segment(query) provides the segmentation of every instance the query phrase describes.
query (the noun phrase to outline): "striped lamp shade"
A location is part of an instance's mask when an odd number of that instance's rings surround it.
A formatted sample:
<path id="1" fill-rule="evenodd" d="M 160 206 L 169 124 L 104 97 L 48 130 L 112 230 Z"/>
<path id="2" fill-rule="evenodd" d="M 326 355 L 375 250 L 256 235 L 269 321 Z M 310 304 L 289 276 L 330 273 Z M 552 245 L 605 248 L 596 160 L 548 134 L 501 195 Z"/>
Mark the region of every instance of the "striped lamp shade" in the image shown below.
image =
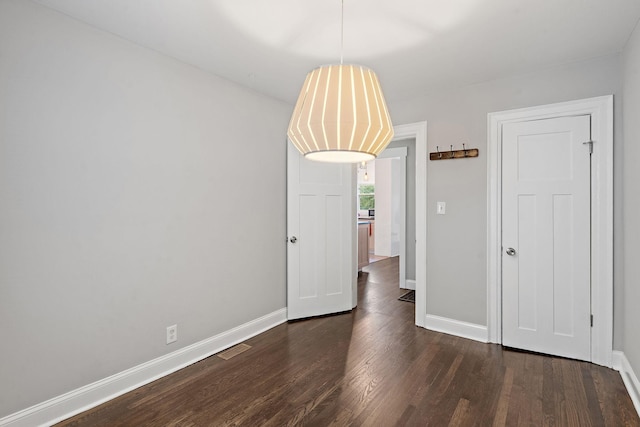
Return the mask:
<path id="1" fill-rule="evenodd" d="M 388 144 L 393 136 L 393 128 L 382 92 L 376 74 L 370 69 L 356 65 L 329 65 L 314 69 L 307 76 L 293 112 L 288 130 L 288 137 L 297 149 L 308 159 L 320 161 L 345 163 L 367 161 L 375 158 Z"/>

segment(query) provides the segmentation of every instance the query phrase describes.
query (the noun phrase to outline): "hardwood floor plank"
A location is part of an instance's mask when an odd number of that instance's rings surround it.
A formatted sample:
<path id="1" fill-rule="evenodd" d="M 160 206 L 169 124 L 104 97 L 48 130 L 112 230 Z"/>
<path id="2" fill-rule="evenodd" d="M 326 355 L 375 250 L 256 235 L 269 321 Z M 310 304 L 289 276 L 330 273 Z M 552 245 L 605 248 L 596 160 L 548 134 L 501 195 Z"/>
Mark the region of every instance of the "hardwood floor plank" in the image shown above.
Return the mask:
<path id="1" fill-rule="evenodd" d="M 623 384 L 619 373 L 608 369 L 602 369 L 594 364 L 589 367 L 592 376 L 605 423 L 605 425 L 632 426 L 638 425 L 637 420 L 638 416 L 633 407 L 633 404 L 629 405 L 630 399 Z"/>
<path id="2" fill-rule="evenodd" d="M 504 426 L 506 423 L 508 413 L 511 400 L 511 395 L 513 384 L 514 372 L 512 368 L 507 368 L 504 376 L 503 383 L 498 403 L 498 406 L 493 423 L 494 427 Z"/>
<path id="3" fill-rule="evenodd" d="M 61 426 L 363 426 L 515 426 L 519 425 L 568 426 L 640 426 L 640 420 L 617 372 L 592 364 L 536 354 L 513 351 L 491 344 L 486 344 L 418 328 L 414 324 L 414 304 L 396 300 L 404 291 L 398 288 L 398 258 L 388 258 L 365 267 L 358 281 L 359 305 L 350 313 L 286 323 L 248 340 L 250 349 L 228 360 L 211 357 L 62 422 Z"/>
<path id="4" fill-rule="evenodd" d="M 566 403 L 561 365 L 564 360 L 555 358 L 552 361 L 552 370 L 554 389 L 554 412 L 557 425 L 561 426 L 565 426 L 569 425 L 567 414 Z"/>
<path id="5" fill-rule="evenodd" d="M 543 361 L 543 379 L 542 381 L 543 385 L 542 398 L 543 426 L 548 427 L 553 427 L 556 425 L 555 410 L 555 391 L 553 379 L 553 373 L 552 360 L 546 357 Z"/>
<path id="6" fill-rule="evenodd" d="M 580 370 L 580 362 L 573 361 L 565 359 L 561 361 L 562 365 L 563 380 L 565 392 L 565 397 L 568 425 L 577 426 L 592 426 L 593 424 L 588 412 L 588 405 L 585 391 L 582 385 Z"/>
<path id="7" fill-rule="evenodd" d="M 592 424 L 596 426 L 605 425 L 605 421 L 603 417 L 600 404 L 589 364 L 584 363 L 580 365 L 580 369 L 582 376 L 582 384 L 584 388 L 587 402 L 587 407 L 589 411 L 589 416 L 592 421 Z"/>
<path id="8" fill-rule="evenodd" d="M 458 427 L 462 426 L 465 421 L 468 421 L 467 418 L 470 402 L 465 399 L 460 399 L 457 404 L 454 412 L 448 424 L 449 427 Z"/>
<path id="9" fill-rule="evenodd" d="M 542 413 L 542 385 L 541 376 L 543 371 L 542 356 L 535 354 L 524 354 L 524 370 L 517 380 L 518 389 L 521 397 L 521 402 L 519 406 L 518 421 L 519 425 L 542 425 L 543 414 Z"/>

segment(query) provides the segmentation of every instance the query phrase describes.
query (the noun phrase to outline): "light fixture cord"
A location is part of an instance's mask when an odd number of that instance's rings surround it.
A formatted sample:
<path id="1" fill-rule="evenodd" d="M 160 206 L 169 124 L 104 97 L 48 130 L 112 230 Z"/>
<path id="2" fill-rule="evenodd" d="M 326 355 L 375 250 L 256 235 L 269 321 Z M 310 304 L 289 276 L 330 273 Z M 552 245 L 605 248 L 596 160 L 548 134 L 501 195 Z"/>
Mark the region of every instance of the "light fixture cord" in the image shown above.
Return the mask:
<path id="1" fill-rule="evenodd" d="M 343 65 L 343 60 L 344 40 L 344 0 L 341 0 L 341 45 L 340 60 L 340 64 Z"/>

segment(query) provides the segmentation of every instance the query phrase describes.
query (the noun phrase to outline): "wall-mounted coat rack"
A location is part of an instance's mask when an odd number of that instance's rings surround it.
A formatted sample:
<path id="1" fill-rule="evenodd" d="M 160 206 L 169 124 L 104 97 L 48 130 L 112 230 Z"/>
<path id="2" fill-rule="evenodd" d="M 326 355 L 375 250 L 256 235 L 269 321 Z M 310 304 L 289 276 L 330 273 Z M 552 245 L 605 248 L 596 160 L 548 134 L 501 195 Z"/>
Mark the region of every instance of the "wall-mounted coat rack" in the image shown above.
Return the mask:
<path id="1" fill-rule="evenodd" d="M 439 151 L 439 146 L 436 147 L 437 151 L 430 153 L 430 160 L 443 160 L 463 158 L 478 157 L 479 151 L 477 148 L 467 149 L 464 143 L 462 150 L 454 150 L 452 145 L 450 146 L 450 150 L 444 151 Z"/>

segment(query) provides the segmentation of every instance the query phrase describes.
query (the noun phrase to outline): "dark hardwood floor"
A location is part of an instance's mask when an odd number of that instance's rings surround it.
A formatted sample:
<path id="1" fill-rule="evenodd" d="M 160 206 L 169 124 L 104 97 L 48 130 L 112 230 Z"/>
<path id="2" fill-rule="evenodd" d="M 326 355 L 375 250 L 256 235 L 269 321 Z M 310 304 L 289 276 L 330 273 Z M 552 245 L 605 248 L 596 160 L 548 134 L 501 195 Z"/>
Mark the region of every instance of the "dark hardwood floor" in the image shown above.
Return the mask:
<path id="1" fill-rule="evenodd" d="M 59 424 L 65 426 L 216 426 L 223 425 L 276 426 L 293 425 L 326 426 L 364 425 L 371 426 L 493 426 L 640 426 L 640 421 L 618 373 L 609 369 L 583 362 L 506 350 L 496 345 L 480 343 L 414 327 L 414 304 L 396 300 L 404 292 L 397 287 L 398 262 L 395 257 L 368 266 L 359 279 L 359 306 L 351 313 L 283 324 L 247 341 L 252 348 L 228 360 L 213 356 Z"/>

